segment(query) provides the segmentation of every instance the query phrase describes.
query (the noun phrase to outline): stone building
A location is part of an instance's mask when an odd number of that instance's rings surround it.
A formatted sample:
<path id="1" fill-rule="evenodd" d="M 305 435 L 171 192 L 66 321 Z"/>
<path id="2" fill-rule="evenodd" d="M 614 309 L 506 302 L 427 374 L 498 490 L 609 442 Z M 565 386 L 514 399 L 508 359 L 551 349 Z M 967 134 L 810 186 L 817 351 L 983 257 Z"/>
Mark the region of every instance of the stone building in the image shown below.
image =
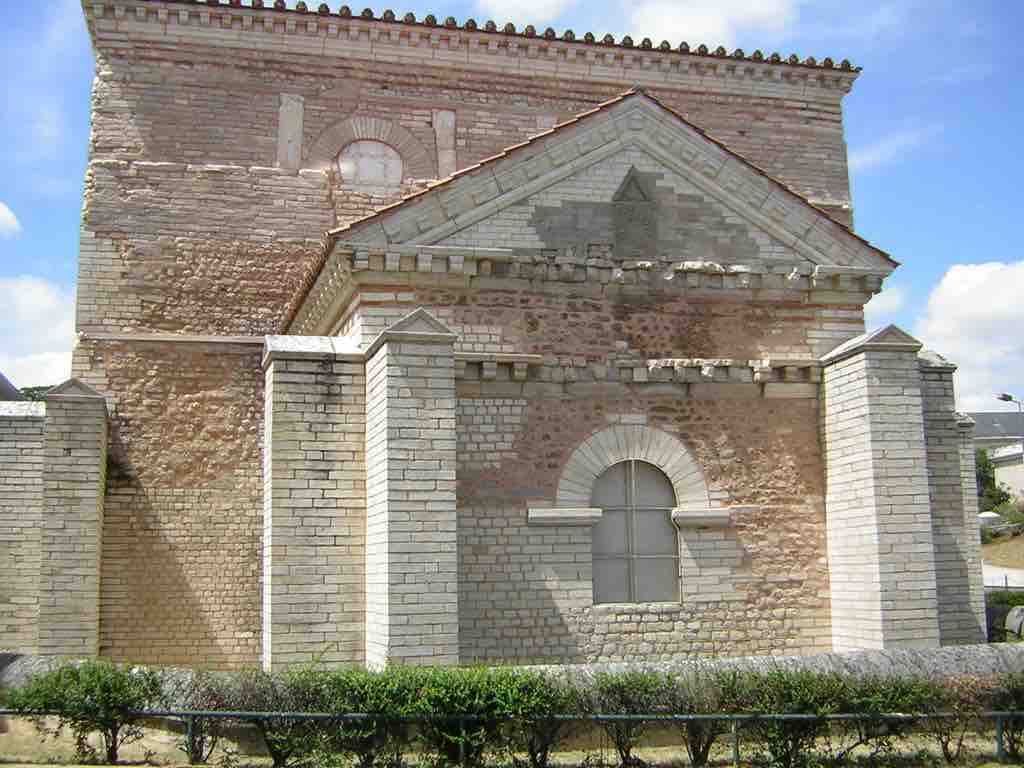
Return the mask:
<path id="1" fill-rule="evenodd" d="M 848 64 L 493 25 L 252 1 L 92 0 L 83 3 L 97 63 L 81 236 L 74 377 L 39 404 L 0 405 L 0 645 L 14 650 L 176 664 L 388 663 L 561 662 L 926 646 L 982 641 L 984 624 L 970 422 L 954 413 L 952 365 L 894 326 L 865 334 L 862 308 L 898 264 L 853 232 L 841 104 L 860 72 Z"/>

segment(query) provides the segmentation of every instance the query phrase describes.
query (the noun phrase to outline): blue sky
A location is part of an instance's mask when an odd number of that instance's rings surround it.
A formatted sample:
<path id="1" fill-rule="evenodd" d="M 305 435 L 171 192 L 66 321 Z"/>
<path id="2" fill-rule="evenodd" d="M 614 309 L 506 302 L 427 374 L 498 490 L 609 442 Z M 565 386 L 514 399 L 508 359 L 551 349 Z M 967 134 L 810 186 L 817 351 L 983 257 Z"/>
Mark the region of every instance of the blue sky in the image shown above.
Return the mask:
<path id="1" fill-rule="evenodd" d="M 1019 132 L 1024 110 L 1024 87 L 1014 74 L 1024 3 L 929 0 L 592 0 L 478 0 L 394 6 L 395 11 L 505 21 L 574 30 L 697 43 L 851 60 L 865 69 L 844 105 L 857 231 L 903 263 L 869 307 L 869 326 L 895 322 L 962 366 L 958 375 L 961 407 L 968 411 L 1007 408 L 992 397 L 998 390 L 1024 395 L 1024 259 L 1016 228 L 1023 211 L 1015 187 L 1024 167 Z M 73 331 L 73 307 L 81 197 L 89 132 L 89 101 L 93 62 L 78 0 L 54 0 L 44 3 L 1 3 L 4 89 L 0 132 L 0 307 L 0 367 L 18 386 L 52 384 L 66 376 Z"/>

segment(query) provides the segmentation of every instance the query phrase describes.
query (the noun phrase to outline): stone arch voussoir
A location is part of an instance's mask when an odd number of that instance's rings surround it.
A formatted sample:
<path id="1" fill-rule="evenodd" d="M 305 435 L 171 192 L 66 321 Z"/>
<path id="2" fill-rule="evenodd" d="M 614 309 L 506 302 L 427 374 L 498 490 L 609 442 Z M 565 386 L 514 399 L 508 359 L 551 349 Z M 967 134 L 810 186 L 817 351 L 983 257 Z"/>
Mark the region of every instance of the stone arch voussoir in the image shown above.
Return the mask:
<path id="1" fill-rule="evenodd" d="M 313 143 L 306 155 L 304 165 L 308 167 L 327 167 L 345 146 L 356 140 L 375 140 L 391 146 L 402 158 L 404 179 L 433 179 L 437 177 L 436 160 L 433 153 L 407 129 L 391 121 L 380 118 L 365 116 L 356 116 L 339 121 L 325 129 Z"/>
<path id="2" fill-rule="evenodd" d="M 565 466 L 558 485 L 556 506 L 562 508 L 590 507 L 593 482 L 611 465 L 628 460 L 640 460 L 655 465 L 666 474 L 673 486 L 678 508 L 707 509 L 710 502 L 707 486 L 702 472 L 693 455 L 681 441 L 666 432 L 644 425 L 613 425 L 594 433 L 576 448 Z"/>

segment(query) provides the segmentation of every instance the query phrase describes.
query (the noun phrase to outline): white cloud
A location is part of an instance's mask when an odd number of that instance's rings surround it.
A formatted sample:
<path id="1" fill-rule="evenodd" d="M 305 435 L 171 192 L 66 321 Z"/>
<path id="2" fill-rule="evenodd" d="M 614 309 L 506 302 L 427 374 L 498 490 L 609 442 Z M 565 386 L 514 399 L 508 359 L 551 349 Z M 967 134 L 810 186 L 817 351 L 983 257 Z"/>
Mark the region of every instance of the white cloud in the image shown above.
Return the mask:
<path id="1" fill-rule="evenodd" d="M 0 201 L 0 237 L 11 237 L 21 233 L 22 227 L 19 221 L 13 212 L 4 202 Z"/>
<path id="2" fill-rule="evenodd" d="M 513 18 L 518 27 L 524 26 L 529 23 L 537 24 L 551 21 L 576 2 L 576 0 L 522 0 L 511 6 L 502 0 L 477 0 L 477 8 L 483 13 L 487 14 L 498 22 L 499 26 L 507 19 Z"/>
<path id="3" fill-rule="evenodd" d="M 915 128 L 896 131 L 882 137 L 873 143 L 853 150 L 849 153 L 848 164 L 852 172 L 864 172 L 900 159 L 906 154 L 925 143 L 940 133 L 942 128 L 936 125 L 923 128 Z"/>
<path id="4" fill-rule="evenodd" d="M 730 49 L 735 45 L 741 31 L 754 30 L 778 35 L 797 22 L 799 0 L 761 0 L 754 2 L 747 0 L 643 0 L 635 5 L 630 3 L 629 32 L 636 38 L 649 37 L 657 43 L 666 38 L 674 45 L 684 40 L 694 47 L 701 42 L 713 48 L 722 45 Z"/>
<path id="5" fill-rule="evenodd" d="M 900 287 L 895 287 L 886 288 L 872 298 L 864 307 L 866 328 L 870 330 L 876 328 L 881 325 L 883 319 L 898 312 L 904 307 L 906 298 L 904 290 Z"/>
<path id="6" fill-rule="evenodd" d="M 929 297 L 925 313 L 916 326 L 916 334 L 926 345 L 959 365 L 957 377 L 958 403 L 961 410 L 972 411 L 998 410 L 1001 406 L 994 398 L 995 393 L 1008 391 L 1023 397 L 1024 364 L 1024 260 L 1012 263 L 956 264 L 949 269 Z"/>
<path id="7" fill-rule="evenodd" d="M 70 290 L 39 277 L 25 275 L 13 278 L 0 278 L 0 305 L 6 308 L 0 315 L 0 370 L 18 387 L 50 385 L 59 383 L 70 376 L 71 353 L 74 339 L 74 296 Z"/>

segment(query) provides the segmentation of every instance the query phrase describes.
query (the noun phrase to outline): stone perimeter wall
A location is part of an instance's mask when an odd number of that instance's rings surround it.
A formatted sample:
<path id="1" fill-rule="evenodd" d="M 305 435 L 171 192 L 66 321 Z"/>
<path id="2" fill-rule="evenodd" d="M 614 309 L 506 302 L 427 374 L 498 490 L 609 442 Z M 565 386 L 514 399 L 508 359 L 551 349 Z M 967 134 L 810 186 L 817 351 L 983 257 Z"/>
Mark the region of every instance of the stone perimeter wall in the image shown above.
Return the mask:
<path id="1" fill-rule="evenodd" d="M 45 405 L 41 403 L 0 403 L 0 650 L 28 653 L 38 652 L 38 616 L 41 522 L 43 487 Z"/>

